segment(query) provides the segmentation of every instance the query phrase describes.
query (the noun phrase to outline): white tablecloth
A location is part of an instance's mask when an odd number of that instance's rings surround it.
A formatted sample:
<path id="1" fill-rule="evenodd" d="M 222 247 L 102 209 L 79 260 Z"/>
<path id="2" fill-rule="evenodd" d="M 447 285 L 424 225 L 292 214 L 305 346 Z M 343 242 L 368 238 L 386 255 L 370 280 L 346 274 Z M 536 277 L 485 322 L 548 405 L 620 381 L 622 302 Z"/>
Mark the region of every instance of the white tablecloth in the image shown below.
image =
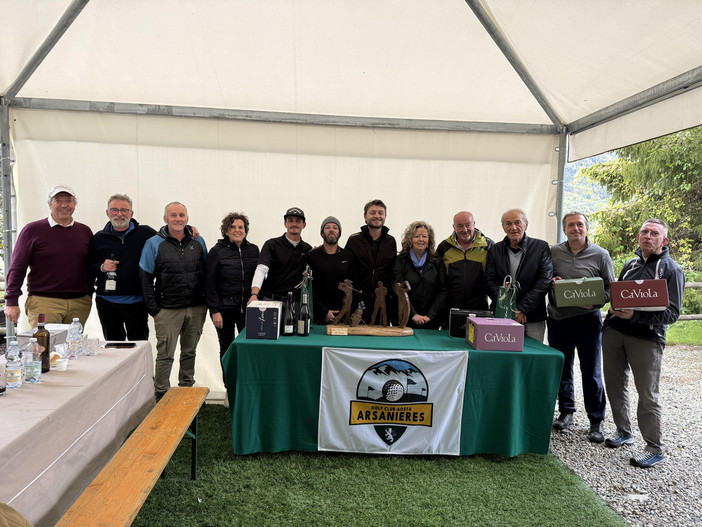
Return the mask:
<path id="1" fill-rule="evenodd" d="M 6 395 L 0 398 L 0 465 L 3 475 L 0 485 L 0 500 L 14 507 L 36 526 L 53 525 L 65 512 L 119 448 L 130 431 L 138 425 L 154 405 L 153 364 L 151 345 L 144 340 L 131 349 L 101 349 L 98 356 L 82 357 L 69 363 L 67 371 L 43 374 L 41 383 L 8 390 Z"/>

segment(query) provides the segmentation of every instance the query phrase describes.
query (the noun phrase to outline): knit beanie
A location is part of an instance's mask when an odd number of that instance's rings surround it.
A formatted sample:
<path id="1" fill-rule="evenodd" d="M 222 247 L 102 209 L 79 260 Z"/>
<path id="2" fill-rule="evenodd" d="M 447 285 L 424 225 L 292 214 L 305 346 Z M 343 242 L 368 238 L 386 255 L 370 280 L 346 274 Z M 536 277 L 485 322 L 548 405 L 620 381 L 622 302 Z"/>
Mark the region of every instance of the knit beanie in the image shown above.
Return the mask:
<path id="1" fill-rule="evenodd" d="M 320 230 L 320 234 L 323 234 L 324 230 L 324 228 L 328 223 L 332 223 L 336 224 L 339 229 L 339 236 L 341 236 L 341 225 L 339 221 L 336 217 L 332 216 L 328 216 L 328 217 L 324 219 L 321 225 Z"/>

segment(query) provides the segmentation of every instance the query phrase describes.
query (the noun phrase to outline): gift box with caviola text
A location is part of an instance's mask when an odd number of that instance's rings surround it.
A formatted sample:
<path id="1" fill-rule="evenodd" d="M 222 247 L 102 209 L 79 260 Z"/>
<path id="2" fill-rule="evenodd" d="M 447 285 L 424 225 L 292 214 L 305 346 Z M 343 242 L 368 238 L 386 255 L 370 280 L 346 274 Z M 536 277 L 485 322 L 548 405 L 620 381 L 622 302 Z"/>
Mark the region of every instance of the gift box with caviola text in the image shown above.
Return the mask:
<path id="1" fill-rule="evenodd" d="M 605 301 L 604 283 L 602 277 L 593 277 L 589 278 L 583 278 L 556 280 L 554 284 L 554 290 L 557 307 L 578 306 L 603 305 Z"/>
<path id="2" fill-rule="evenodd" d="M 522 351 L 524 339 L 524 326 L 512 319 L 492 318 L 468 317 L 467 324 L 466 340 L 475 350 L 510 351 Z"/>
<path id="3" fill-rule="evenodd" d="M 650 279 L 646 280 L 640 280 L 620 281 L 612 282 L 610 286 L 611 296 L 611 304 L 613 308 L 618 309 L 627 308 L 642 311 L 664 311 L 669 305 L 669 301 L 667 283 L 666 279 Z"/>

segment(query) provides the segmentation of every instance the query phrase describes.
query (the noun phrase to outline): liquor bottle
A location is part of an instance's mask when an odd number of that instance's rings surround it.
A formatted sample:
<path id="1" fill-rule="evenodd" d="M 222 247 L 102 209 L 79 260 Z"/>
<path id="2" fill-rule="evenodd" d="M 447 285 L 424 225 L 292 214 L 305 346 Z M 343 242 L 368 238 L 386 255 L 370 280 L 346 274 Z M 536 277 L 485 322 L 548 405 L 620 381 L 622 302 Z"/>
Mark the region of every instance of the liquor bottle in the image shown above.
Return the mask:
<path id="1" fill-rule="evenodd" d="M 22 363 L 20 359 L 20 350 L 17 341 L 11 341 L 7 349 L 6 354 L 7 363 L 6 366 L 6 384 L 8 388 L 17 388 L 22 386 Z"/>
<path id="2" fill-rule="evenodd" d="M 308 303 L 308 297 L 307 293 L 302 293 L 302 300 L 297 323 L 297 334 L 301 336 L 308 336 L 310 332 L 310 315 Z"/>
<path id="3" fill-rule="evenodd" d="M 50 371 L 50 356 L 51 352 L 50 341 L 50 332 L 45 327 L 45 314 L 39 314 L 38 317 L 37 328 L 32 336 L 37 339 L 38 345 L 42 348 L 41 357 L 41 372 L 46 373 Z"/>
<path id="4" fill-rule="evenodd" d="M 106 272 L 105 291 L 108 292 L 112 292 L 116 291 L 117 279 L 117 272 L 113 271 Z M 115 261 L 114 253 L 111 253 L 110 259 Z"/>
<path id="5" fill-rule="evenodd" d="M 25 368 L 24 379 L 25 383 L 30 383 L 35 384 L 41 382 L 42 365 L 41 360 L 41 351 L 36 338 L 32 337 L 27 345 L 23 349 L 23 354 L 25 357 Z"/>
<path id="6" fill-rule="evenodd" d="M 286 301 L 283 312 L 283 336 L 291 336 L 295 334 L 294 318 L 293 294 L 292 292 L 288 292 L 287 300 Z"/>

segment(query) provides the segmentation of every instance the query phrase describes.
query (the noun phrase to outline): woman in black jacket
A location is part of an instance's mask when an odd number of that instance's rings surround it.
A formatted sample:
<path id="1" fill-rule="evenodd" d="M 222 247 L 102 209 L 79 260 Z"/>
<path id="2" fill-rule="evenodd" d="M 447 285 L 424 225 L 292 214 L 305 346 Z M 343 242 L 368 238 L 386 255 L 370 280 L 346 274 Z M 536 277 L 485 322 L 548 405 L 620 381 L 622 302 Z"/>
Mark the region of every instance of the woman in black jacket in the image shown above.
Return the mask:
<path id="1" fill-rule="evenodd" d="M 251 285 L 259 255 L 259 248 L 245 239 L 249 229 L 249 220 L 244 214 L 231 212 L 222 220 L 221 231 L 223 238 L 208 252 L 206 280 L 205 285 L 206 299 L 211 318 L 217 331 L 220 348 L 220 362 L 234 339 L 234 326 L 239 333 L 245 328 L 246 303 L 251 293 Z"/>
<path id="2" fill-rule="evenodd" d="M 408 226 L 403 234 L 401 251 L 395 262 L 394 273 L 394 283 L 409 282 L 411 289 L 408 294 L 410 301 L 410 312 L 408 325 L 415 328 L 430 329 L 438 329 L 441 321 L 441 315 L 446 296 L 446 287 L 445 268 L 442 261 L 435 253 L 435 238 L 433 229 L 428 223 L 421 221 L 415 221 Z"/>

